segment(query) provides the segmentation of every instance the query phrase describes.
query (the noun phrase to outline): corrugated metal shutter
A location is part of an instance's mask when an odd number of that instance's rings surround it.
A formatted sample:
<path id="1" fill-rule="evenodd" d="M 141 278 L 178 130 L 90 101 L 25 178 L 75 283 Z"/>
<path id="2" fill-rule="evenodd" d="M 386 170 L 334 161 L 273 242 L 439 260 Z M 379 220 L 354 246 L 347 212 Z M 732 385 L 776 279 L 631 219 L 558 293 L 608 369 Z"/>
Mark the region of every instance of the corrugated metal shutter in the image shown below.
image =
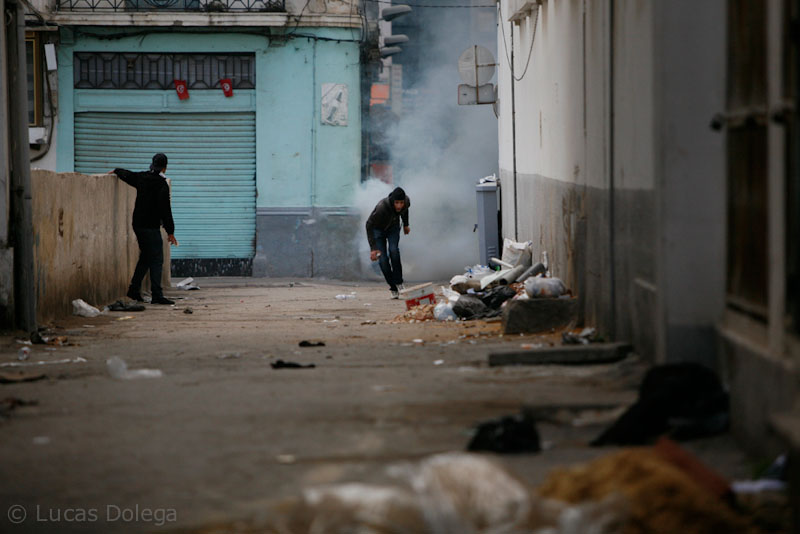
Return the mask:
<path id="1" fill-rule="evenodd" d="M 133 170 L 148 169 L 153 153 L 164 152 L 169 158 L 167 176 L 172 179 L 172 207 L 180 246 L 172 249 L 172 258 L 252 258 L 254 254 L 256 198 L 255 171 L 255 113 L 160 114 L 142 113 L 103 113 L 92 112 L 75 114 L 75 171 L 85 173 L 102 173 L 118 167 Z"/>

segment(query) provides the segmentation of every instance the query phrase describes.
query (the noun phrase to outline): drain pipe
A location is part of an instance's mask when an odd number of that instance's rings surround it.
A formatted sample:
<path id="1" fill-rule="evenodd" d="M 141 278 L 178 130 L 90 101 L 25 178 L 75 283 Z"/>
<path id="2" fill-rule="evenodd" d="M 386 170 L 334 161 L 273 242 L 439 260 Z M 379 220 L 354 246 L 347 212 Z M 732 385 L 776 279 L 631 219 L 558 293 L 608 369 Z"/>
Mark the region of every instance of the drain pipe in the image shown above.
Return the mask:
<path id="1" fill-rule="evenodd" d="M 511 87 L 511 106 L 512 128 L 512 161 L 513 183 L 514 209 L 514 240 L 519 242 L 518 219 L 518 197 L 517 174 L 516 139 L 516 120 L 515 97 L 515 71 L 514 66 L 515 62 L 514 49 L 514 23 L 510 23 L 510 38 L 511 42 L 510 61 Z"/>
<path id="2" fill-rule="evenodd" d="M 34 286 L 34 272 L 32 202 L 28 137 L 28 114 L 24 10 L 22 4 L 15 0 L 8 0 L 4 11 L 4 21 L 7 38 L 7 53 L 9 98 L 10 154 L 10 168 L 11 172 L 10 187 L 12 234 L 14 250 L 14 285 L 15 327 L 30 332 L 36 331 L 36 306 Z"/>
<path id="3" fill-rule="evenodd" d="M 609 0 L 609 32 L 610 36 L 609 47 L 609 231 L 608 242 L 610 262 L 609 271 L 610 299 L 609 322 L 609 329 L 612 339 L 616 339 L 616 275 L 615 262 L 616 258 L 615 247 L 615 161 L 614 153 L 615 149 L 615 95 L 614 91 L 615 75 L 615 63 L 614 59 L 615 49 L 614 45 L 615 33 L 615 0 Z"/>

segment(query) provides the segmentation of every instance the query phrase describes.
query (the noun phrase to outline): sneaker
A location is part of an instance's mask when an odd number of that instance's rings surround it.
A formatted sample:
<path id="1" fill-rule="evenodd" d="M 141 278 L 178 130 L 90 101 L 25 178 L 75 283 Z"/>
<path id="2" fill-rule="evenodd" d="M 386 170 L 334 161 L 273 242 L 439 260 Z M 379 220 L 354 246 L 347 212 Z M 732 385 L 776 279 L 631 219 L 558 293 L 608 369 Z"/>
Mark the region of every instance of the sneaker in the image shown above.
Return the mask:
<path id="1" fill-rule="evenodd" d="M 391 298 L 394 299 L 399 299 L 399 292 L 396 290 L 390 290 L 392 295 Z"/>
<path id="2" fill-rule="evenodd" d="M 397 285 L 398 291 L 402 292 L 403 291 L 406 289 L 403 283 Z"/>
<path id="3" fill-rule="evenodd" d="M 160 297 L 153 297 L 151 301 L 152 304 L 156 304 L 171 305 L 175 302 L 162 296 Z"/>
<path id="4" fill-rule="evenodd" d="M 132 290 L 134 289 L 129 289 L 126 294 L 126 296 L 138 302 L 144 302 L 144 300 L 142 296 L 139 292 Z"/>

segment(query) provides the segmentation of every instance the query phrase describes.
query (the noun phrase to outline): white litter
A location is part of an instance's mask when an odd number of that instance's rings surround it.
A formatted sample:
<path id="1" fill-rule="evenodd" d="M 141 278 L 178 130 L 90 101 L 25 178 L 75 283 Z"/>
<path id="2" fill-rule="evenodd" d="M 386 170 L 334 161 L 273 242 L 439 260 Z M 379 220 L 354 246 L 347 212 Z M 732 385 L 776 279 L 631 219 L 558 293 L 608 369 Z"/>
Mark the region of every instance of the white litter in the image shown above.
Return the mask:
<path id="1" fill-rule="evenodd" d="M 73 359 L 65 359 L 49 361 L 40 361 L 8 362 L 0 363 L 0 367 L 19 367 L 26 366 L 45 365 L 52 364 L 75 363 L 84 363 L 88 361 L 81 357 L 77 357 Z"/>
<path id="2" fill-rule="evenodd" d="M 126 363 L 120 358 L 115 356 L 107 360 L 107 365 L 109 373 L 113 378 L 124 380 L 144 378 L 158 378 L 163 376 L 162 371 L 157 369 L 147 369 L 129 370 Z"/>
<path id="3" fill-rule="evenodd" d="M 86 317 L 95 317 L 101 314 L 100 310 L 88 304 L 81 299 L 76 299 L 72 301 L 73 310 L 73 314 L 76 315 Z"/>

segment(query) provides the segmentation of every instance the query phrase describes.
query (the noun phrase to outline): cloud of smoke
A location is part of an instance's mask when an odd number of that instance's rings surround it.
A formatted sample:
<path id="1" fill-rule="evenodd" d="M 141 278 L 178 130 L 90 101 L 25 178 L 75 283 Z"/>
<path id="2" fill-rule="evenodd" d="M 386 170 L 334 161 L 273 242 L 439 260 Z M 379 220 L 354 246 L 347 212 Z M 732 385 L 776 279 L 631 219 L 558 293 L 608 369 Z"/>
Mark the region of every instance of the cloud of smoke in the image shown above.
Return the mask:
<path id="1" fill-rule="evenodd" d="M 406 92 L 416 95 L 412 104 L 404 107 L 404 113 L 387 133 L 395 186 L 402 186 L 411 200 L 410 218 L 411 234 L 401 236 L 400 245 L 405 278 L 409 282 L 447 279 L 462 272 L 465 266 L 479 263 L 478 235 L 474 230 L 477 219 L 475 184 L 479 178 L 497 172 L 497 127 L 496 118 L 490 105 L 457 106 L 457 85 L 462 82 L 457 71 L 457 61 L 461 53 L 471 44 L 479 44 L 494 52 L 496 45 L 489 37 L 494 31 L 493 17 L 489 17 L 489 27 L 476 34 L 472 29 L 476 25 L 454 23 L 451 12 L 427 16 L 437 10 L 425 10 L 421 36 L 412 36 L 428 43 L 420 67 L 423 71 L 416 84 Z M 355 204 L 361 210 L 362 227 L 377 202 L 394 188 L 376 180 L 368 180 L 358 191 Z M 380 272 L 369 265 L 367 241 L 364 235 L 358 247 L 366 266 L 363 272 Z M 469 13 L 461 15 L 469 21 Z"/>

